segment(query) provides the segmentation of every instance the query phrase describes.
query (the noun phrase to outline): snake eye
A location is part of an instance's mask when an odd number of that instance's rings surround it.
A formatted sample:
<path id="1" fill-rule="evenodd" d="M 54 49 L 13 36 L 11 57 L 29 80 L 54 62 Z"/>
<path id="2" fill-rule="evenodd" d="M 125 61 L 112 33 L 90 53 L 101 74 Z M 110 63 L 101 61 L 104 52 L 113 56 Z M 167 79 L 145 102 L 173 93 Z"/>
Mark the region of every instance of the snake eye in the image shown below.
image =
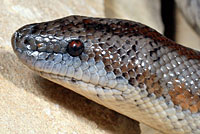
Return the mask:
<path id="1" fill-rule="evenodd" d="M 82 53 L 84 49 L 84 45 L 81 41 L 77 40 L 74 40 L 70 42 L 69 43 L 67 47 L 67 51 L 70 55 L 74 57 L 77 56 L 81 55 L 81 53 Z"/>

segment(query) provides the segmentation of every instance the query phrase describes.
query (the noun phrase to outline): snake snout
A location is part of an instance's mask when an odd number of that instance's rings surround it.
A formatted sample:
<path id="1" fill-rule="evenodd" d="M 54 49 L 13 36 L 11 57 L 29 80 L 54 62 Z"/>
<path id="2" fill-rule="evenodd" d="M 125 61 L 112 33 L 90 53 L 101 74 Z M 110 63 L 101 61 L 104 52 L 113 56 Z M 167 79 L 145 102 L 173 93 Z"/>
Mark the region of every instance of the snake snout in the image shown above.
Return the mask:
<path id="1" fill-rule="evenodd" d="M 35 26 L 37 26 L 37 24 L 30 24 L 32 25 L 27 25 L 20 28 L 12 35 L 11 42 L 13 49 L 15 53 L 22 62 L 28 66 L 32 68 L 35 60 L 33 53 L 37 48 L 36 49 L 36 45 L 34 37 L 33 30 L 35 30 Z"/>
<path id="2" fill-rule="evenodd" d="M 34 45 L 33 42 L 33 40 L 31 40 L 32 32 L 34 29 L 34 27 L 38 24 L 30 24 L 32 25 L 27 25 L 20 28 L 12 35 L 12 39 L 11 40 L 12 46 L 15 52 L 18 51 L 22 51 L 31 49 L 29 48 Z"/>

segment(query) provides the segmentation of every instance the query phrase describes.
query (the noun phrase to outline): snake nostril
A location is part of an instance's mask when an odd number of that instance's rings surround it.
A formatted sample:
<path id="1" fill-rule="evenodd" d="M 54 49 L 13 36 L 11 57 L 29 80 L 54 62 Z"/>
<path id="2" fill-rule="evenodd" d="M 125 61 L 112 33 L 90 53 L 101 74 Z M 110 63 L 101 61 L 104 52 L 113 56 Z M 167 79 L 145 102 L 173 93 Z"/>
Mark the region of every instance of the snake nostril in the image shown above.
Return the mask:
<path id="1" fill-rule="evenodd" d="M 24 41 L 24 44 L 29 44 L 29 41 L 27 37 Z"/>

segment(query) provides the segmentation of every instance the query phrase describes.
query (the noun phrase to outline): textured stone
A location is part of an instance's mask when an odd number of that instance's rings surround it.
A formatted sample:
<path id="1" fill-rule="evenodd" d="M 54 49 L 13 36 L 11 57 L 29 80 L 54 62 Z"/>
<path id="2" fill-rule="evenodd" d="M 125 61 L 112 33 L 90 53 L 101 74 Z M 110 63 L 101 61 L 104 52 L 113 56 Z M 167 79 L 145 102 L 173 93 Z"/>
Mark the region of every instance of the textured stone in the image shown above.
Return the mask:
<path id="1" fill-rule="evenodd" d="M 200 7 L 200 1 L 198 0 L 175 0 L 178 8 L 179 8 L 185 18 L 185 19 L 196 32 L 200 35 L 200 13 L 199 15 L 200 10 L 199 5 Z"/>
<path id="2" fill-rule="evenodd" d="M 200 37 L 191 27 L 186 21 L 183 16 L 180 12 L 179 10 L 176 10 L 176 37 L 175 37 L 177 42 L 188 47 L 195 49 L 200 50 L 200 40 L 199 36 Z"/>

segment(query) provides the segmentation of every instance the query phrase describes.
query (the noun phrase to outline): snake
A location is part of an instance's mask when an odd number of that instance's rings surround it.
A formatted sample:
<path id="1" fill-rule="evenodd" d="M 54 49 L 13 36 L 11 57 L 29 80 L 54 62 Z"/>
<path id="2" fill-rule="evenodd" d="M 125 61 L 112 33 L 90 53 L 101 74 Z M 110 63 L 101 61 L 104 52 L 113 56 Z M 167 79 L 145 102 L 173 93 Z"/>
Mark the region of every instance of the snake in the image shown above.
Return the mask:
<path id="1" fill-rule="evenodd" d="M 183 134 L 200 134 L 200 52 L 181 45 L 169 39 L 155 30 L 143 24 L 129 20 L 125 20 L 112 18 L 99 18 L 74 15 L 50 21 L 31 24 L 26 25 L 18 29 L 13 35 L 11 41 L 14 52 L 22 63 L 39 75 L 49 80 L 65 87 L 97 103 L 115 111 L 154 128 L 164 133 Z"/>

